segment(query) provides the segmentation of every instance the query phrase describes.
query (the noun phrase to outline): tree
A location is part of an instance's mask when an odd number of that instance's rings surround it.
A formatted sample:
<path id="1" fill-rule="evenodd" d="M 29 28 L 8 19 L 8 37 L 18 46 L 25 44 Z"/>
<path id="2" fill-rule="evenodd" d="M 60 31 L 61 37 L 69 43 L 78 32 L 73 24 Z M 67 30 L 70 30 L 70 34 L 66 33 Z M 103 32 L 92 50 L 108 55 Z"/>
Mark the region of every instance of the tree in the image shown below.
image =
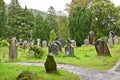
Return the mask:
<path id="1" fill-rule="evenodd" d="M 3 0 L 0 0 L 0 38 L 6 37 L 4 36 L 5 30 L 6 18 L 6 13 L 5 4 Z"/>
<path id="2" fill-rule="evenodd" d="M 82 45 L 84 41 L 84 39 L 86 39 L 90 30 L 91 23 L 92 19 L 92 15 L 90 10 L 84 7 L 79 7 L 75 8 L 75 9 L 69 18 L 69 20 L 70 34 L 71 38 L 75 40 L 76 41 L 78 46 Z"/>
<path id="3" fill-rule="evenodd" d="M 39 37 L 41 40 L 41 41 L 45 40 L 49 41 L 49 26 L 47 20 L 43 20 L 42 16 L 39 14 L 37 16 L 36 14 L 35 21 L 35 26 L 33 32 L 34 39 L 37 40 Z"/>
<path id="4" fill-rule="evenodd" d="M 50 32 L 53 28 L 54 29 L 56 33 L 58 30 L 58 25 L 56 19 L 57 18 L 55 9 L 51 6 L 50 7 L 48 10 L 48 14 L 46 18 L 50 26 Z"/>
<path id="5" fill-rule="evenodd" d="M 94 0 L 94 1 L 91 8 L 92 12 L 93 16 L 94 14 L 92 22 L 91 30 L 95 31 L 98 38 L 103 37 L 101 36 L 106 36 L 109 32 L 110 31 L 112 30 L 113 31 L 116 33 L 118 33 L 115 31 L 120 30 L 120 28 L 116 27 L 118 26 L 116 25 L 119 20 L 118 18 L 120 18 L 120 16 L 118 12 L 118 8 L 115 7 L 113 3 L 109 0 Z"/>
<path id="6" fill-rule="evenodd" d="M 68 18 L 65 16 L 58 16 L 57 20 L 58 26 L 58 38 L 61 39 L 61 38 L 65 40 L 70 37 L 69 29 L 68 24 Z"/>
<path id="7" fill-rule="evenodd" d="M 49 43 L 51 43 L 57 39 L 57 34 L 54 29 L 50 31 L 50 38 Z"/>

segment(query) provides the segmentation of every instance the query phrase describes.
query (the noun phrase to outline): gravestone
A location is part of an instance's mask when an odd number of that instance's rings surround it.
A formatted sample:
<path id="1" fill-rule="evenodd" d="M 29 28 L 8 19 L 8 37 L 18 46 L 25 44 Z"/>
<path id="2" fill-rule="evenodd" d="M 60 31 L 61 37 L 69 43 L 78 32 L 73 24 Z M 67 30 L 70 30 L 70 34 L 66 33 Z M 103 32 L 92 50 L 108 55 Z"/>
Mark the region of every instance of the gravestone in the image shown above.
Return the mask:
<path id="1" fill-rule="evenodd" d="M 65 52 L 67 56 L 72 55 L 74 55 L 74 47 L 70 44 L 72 43 L 69 37 L 67 40 L 67 46 L 65 48 Z"/>
<path id="2" fill-rule="evenodd" d="M 30 53 L 29 53 L 31 57 L 34 57 L 35 56 L 35 52 L 32 50 L 31 49 Z"/>
<path id="3" fill-rule="evenodd" d="M 113 47 L 114 43 L 114 33 L 115 32 L 111 31 L 110 30 L 109 35 L 108 43 L 110 47 Z"/>
<path id="4" fill-rule="evenodd" d="M 41 46 L 41 45 L 40 41 L 42 40 L 38 39 L 37 40 L 37 46 Z"/>
<path id="5" fill-rule="evenodd" d="M 89 39 L 85 39 L 84 42 L 84 46 L 90 45 L 89 44 Z"/>
<path id="6" fill-rule="evenodd" d="M 71 40 L 71 45 L 74 47 L 76 47 L 76 41 L 75 40 Z"/>
<path id="7" fill-rule="evenodd" d="M 99 57 L 100 56 L 111 56 L 110 52 L 107 45 L 106 41 L 102 40 L 97 40 L 99 41 L 96 41 L 95 45 L 96 51 Z"/>
<path id="8" fill-rule="evenodd" d="M 95 33 L 92 31 L 90 31 L 89 34 L 89 43 L 90 45 L 94 45 L 95 41 Z"/>
<path id="9" fill-rule="evenodd" d="M 59 47 L 59 52 L 62 52 L 62 46 L 60 41 L 56 41 L 53 43 L 56 43 Z"/>
<path id="10" fill-rule="evenodd" d="M 42 42 L 42 46 L 43 48 L 47 47 L 47 41 L 45 40 L 43 41 Z"/>
<path id="11" fill-rule="evenodd" d="M 116 44 L 120 42 L 120 37 L 118 36 L 114 36 L 114 44 Z"/>
<path id="12" fill-rule="evenodd" d="M 7 54 L 5 53 L 3 53 L 2 56 L 2 58 L 7 58 Z"/>
<path id="13" fill-rule="evenodd" d="M 10 38 L 10 42 L 9 53 L 9 58 L 12 59 L 19 57 L 18 56 L 18 51 L 17 40 L 14 36 L 11 40 Z"/>
<path id="14" fill-rule="evenodd" d="M 57 65 L 55 61 L 53 56 L 52 55 L 48 55 L 46 61 L 44 65 L 45 67 L 46 72 L 49 73 L 53 73 L 57 71 Z"/>
<path id="15" fill-rule="evenodd" d="M 59 51 L 59 45 L 56 43 L 50 43 L 48 46 L 48 50 L 49 54 L 53 54 L 58 55 Z"/>
<path id="16" fill-rule="evenodd" d="M 62 47 L 64 47 L 64 40 L 62 39 L 57 40 L 60 41 Z"/>

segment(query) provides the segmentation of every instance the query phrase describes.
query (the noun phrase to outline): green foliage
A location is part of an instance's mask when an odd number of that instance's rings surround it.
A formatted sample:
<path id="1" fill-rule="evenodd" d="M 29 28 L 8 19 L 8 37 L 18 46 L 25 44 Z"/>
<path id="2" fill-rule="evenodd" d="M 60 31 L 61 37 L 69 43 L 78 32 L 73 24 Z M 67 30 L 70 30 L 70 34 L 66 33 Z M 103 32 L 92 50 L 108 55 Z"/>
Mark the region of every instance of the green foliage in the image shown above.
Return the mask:
<path id="1" fill-rule="evenodd" d="M 48 10 L 48 14 L 46 18 L 48 22 L 50 27 L 50 32 L 53 28 L 54 29 L 56 33 L 58 30 L 58 24 L 56 20 L 56 18 L 57 18 L 55 9 L 51 6 L 50 7 Z"/>
<path id="2" fill-rule="evenodd" d="M 84 7 L 79 7 L 75 8 L 75 9 L 73 13 L 70 17 L 69 19 L 70 33 L 71 38 L 75 40 L 76 41 L 78 46 L 82 45 L 84 41 L 84 38 L 85 40 L 88 36 L 88 32 L 89 34 L 92 19 L 92 15 L 90 10 Z"/>
<path id="3" fill-rule="evenodd" d="M 50 38 L 49 43 L 50 43 L 56 40 L 57 38 L 57 34 L 54 29 L 50 31 Z"/>
<path id="4" fill-rule="evenodd" d="M 0 38 L 6 38 L 4 36 L 5 32 L 5 28 L 6 20 L 6 12 L 4 0 L 0 0 Z"/>
<path id="5" fill-rule="evenodd" d="M 41 40 L 41 41 L 45 40 L 49 41 L 49 26 L 47 20 L 43 20 L 42 16 L 39 14 L 35 17 L 35 26 L 33 32 L 33 36 L 36 41 L 39 37 Z"/>
<path id="6" fill-rule="evenodd" d="M 9 44 L 7 40 L 0 40 L 0 45 L 1 47 L 5 47 L 5 46 L 9 47 L 10 44 Z"/>
<path id="7" fill-rule="evenodd" d="M 31 46 L 29 52 L 32 50 L 35 54 L 36 59 L 37 58 L 41 58 L 43 56 L 44 52 L 42 48 L 38 46 Z"/>
<path id="8" fill-rule="evenodd" d="M 114 31 L 115 34 L 118 34 L 118 31 L 120 31 L 120 29 L 118 25 L 117 26 L 117 21 L 119 24 L 120 20 L 117 18 L 120 18 L 119 12 L 119 8 L 115 7 L 113 3 L 109 0 L 94 0 L 94 1 L 91 7 L 92 12 L 93 16 L 92 24 L 91 29 L 92 30 L 95 32 L 96 32 L 97 39 L 98 38 L 99 38 L 103 36 L 106 36 L 110 31 Z"/>

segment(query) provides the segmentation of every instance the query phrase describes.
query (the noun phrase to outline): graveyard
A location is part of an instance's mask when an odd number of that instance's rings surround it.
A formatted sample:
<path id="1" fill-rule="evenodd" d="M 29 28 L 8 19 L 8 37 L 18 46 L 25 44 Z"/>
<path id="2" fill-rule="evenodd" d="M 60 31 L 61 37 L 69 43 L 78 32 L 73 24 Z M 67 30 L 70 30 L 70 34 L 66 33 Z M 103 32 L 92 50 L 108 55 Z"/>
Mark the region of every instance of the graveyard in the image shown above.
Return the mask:
<path id="1" fill-rule="evenodd" d="M 61 1 L 55 0 L 38 0 L 34 1 L 30 0 L 0 0 L 0 80 L 120 80 L 120 5 L 119 0 L 59 0 Z"/>

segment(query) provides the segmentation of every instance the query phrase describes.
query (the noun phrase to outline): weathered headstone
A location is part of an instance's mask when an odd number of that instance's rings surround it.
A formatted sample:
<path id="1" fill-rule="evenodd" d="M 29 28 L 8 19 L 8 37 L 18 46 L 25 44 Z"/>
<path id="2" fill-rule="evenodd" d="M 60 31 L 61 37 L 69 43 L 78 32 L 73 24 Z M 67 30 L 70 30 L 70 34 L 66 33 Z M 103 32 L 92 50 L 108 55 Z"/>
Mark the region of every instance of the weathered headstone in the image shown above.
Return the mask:
<path id="1" fill-rule="evenodd" d="M 64 47 L 64 40 L 62 39 L 57 40 L 61 42 L 61 46 Z"/>
<path id="2" fill-rule="evenodd" d="M 115 32 L 111 31 L 110 30 L 109 35 L 108 43 L 110 47 L 113 47 L 114 43 L 114 33 Z"/>
<path id="3" fill-rule="evenodd" d="M 90 45 L 89 44 L 89 39 L 85 39 L 84 42 L 84 46 Z"/>
<path id="4" fill-rule="evenodd" d="M 18 46 L 15 44 L 17 44 L 17 40 L 14 36 L 11 40 L 10 38 L 10 42 L 9 53 L 9 58 L 12 59 L 19 57 L 18 56 Z"/>
<path id="5" fill-rule="evenodd" d="M 110 52 L 107 45 L 106 41 L 102 40 L 97 40 L 99 41 L 96 41 L 95 45 L 96 51 L 99 56 L 111 56 Z"/>
<path id="6" fill-rule="evenodd" d="M 53 43 L 56 43 L 59 47 L 59 52 L 62 52 L 62 46 L 60 41 L 56 41 Z"/>
<path id="7" fill-rule="evenodd" d="M 52 55 L 48 55 L 46 61 L 44 65 L 45 67 L 46 72 L 49 73 L 53 73 L 57 71 L 57 65 L 55 61 L 53 56 Z"/>
<path id="8" fill-rule="evenodd" d="M 75 40 L 71 40 L 71 45 L 74 47 L 76 47 L 76 41 Z"/>
<path id="9" fill-rule="evenodd" d="M 31 49 L 30 53 L 29 53 L 31 57 L 34 57 L 35 56 L 35 52 L 32 50 Z"/>
<path id="10" fill-rule="evenodd" d="M 45 40 L 43 41 L 42 42 L 42 46 L 43 48 L 47 47 L 47 41 Z"/>
<path id="11" fill-rule="evenodd" d="M 120 37 L 118 36 L 114 36 L 114 44 L 116 44 L 120 42 Z"/>
<path id="12" fill-rule="evenodd" d="M 68 55 L 74 55 L 74 47 L 70 44 L 72 43 L 69 37 L 67 40 L 67 46 L 65 47 L 65 51 L 66 55 L 70 56 Z"/>
<path id="13" fill-rule="evenodd" d="M 3 53 L 2 56 L 2 58 L 7 58 L 7 54 L 5 53 Z"/>
<path id="14" fill-rule="evenodd" d="M 50 55 L 51 53 L 57 55 L 58 55 L 59 51 L 59 45 L 56 43 L 50 43 L 48 46 L 48 51 Z"/>
<path id="15" fill-rule="evenodd" d="M 90 31 L 89 34 L 89 43 L 90 45 L 94 45 L 95 41 L 95 33 L 92 31 Z"/>
<path id="16" fill-rule="evenodd" d="M 40 41 L 42 40 L 38 39 L 37 40 L 37 46 L 41 46 L 41 45 Z"/>

